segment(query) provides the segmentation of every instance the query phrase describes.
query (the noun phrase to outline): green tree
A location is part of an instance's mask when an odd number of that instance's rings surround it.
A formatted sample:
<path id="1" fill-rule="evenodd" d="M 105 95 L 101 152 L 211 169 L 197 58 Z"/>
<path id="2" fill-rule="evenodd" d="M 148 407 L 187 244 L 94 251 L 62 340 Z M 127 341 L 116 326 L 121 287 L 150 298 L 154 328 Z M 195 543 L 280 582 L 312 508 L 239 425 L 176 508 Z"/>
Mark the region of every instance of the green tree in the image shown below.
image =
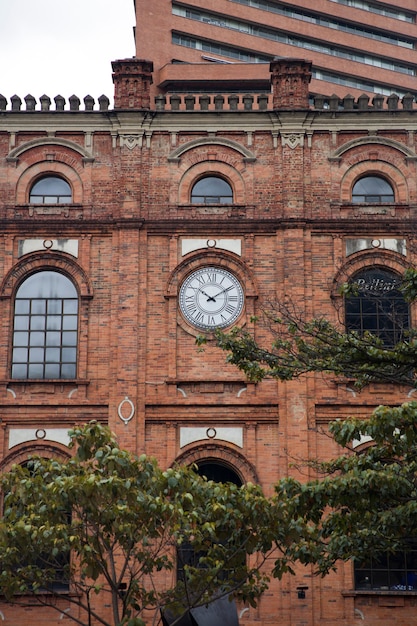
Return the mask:
<path id="1" fill-rule="evenodd" d="M 278 305 L 264 312 L 261 319 L 254 318 L 255 323 L 264 328 L 272 337 L 271 348 L 266 348 L 257 341 L 252 333 L 240 327 L 235 327 L 228 333 L 216 331 L 215 338 L 217 346 L 229 353 L 226 360 L 243 371 L 251 382 L 258 382 L 267 378 L 274 378 L 283 381 L 291 380 L 312 372 L 329 373 L 344 379 L 353 380 L 356 387 L 360 389 L 373 382 L 384 383 L 397 383 L 409 386 L 415 384 L 414 375 L 417 365 L 417 332 L 411 328 L 406 332 L 403 340 L 392 346 L 385 345 L 382 339 L 368 331 L 362 334 L 355 331 L 345 332 L 324 317 L 306 321 L 293 307 Z M 200 345 L 207 343 L 207 337 L 201 336 L 197 340 Z"/>
<path id="2" fill-rule="evenodd" d="M 409 540 L 417 537 L 417 402 L 412 401 L 397 407 L 380 406 L 366 419 L 352 417 L 331 423 L 330 431 L 337 443 L 349 450 L 329 462 L 310 461 L 310 465 L 316 469 L 319 478 L 304 483 L 290 477 L 277 483 L 274 505 L 280 511 L 284 505 L 288 516 L 289 535 L 295 539 L 286 546 L 281 559 L 276 560 L 277 575 L 285 564 L 295 562 L 314 565 L 318 573 L 325 575 L 332 569 L 336 569 L 338 561 L 352 559 L 363 562 L 383 553 L 394 553 L 400 550 L 408 551 L 411 545 Z M 355 452 L 351 444 L 362 437 L 372 440 L 372 444 L 361 452 Z"/>
<path id="3" fill-rule="evenodd" d="M 66 582 L 69 586 L 68 601 L 79 608 L 67 615 L 80 625 L 101 624 L 105 626 L 139 626 L 153 619 L 158 621 L 159 611 L 167 606 L 180 617 L 188 608 L 204 605 L 220 595 L 236 594 L 252 603 L 265 588 L 266 580 L 259 571 L 260 558 L 252 568 L 241 555 L 259 552 L 265 556 L 272 545 L 259 534 L 259 528 L 272 513 L 271 503 L 266 500 L 258 487 L 250 484 L 240 487 L 206 481 L 190 468 L 177 467 L 162 471 L 153 460 L 144 456 L 137 458 L 120 448 L 108 428 L 95 423 L 73 429 L 70 434 L 75 453 L 70 460 L 32 458 L 24 467 L 16 465 L 1 477 L 3 500 L 3 516 L 0 523 L 0 592 L 8 602 L 25 604 L 28 593 L 42 605 L 56 607 L 56 596 Z M 175 575 L 163 576 L 175 568 L 177 546 L 185 542 L 200 556 L 196 566 L 186 566 L 182 581 L 167 586 L 166 580 L 175 580 Z M 106 605 L 112 607 L 108 615 L 102 608 Z"/>
<path id="4" fill-rule="evenodd" d="M 380 406 L 367 419 L 351 417 L 330 424 L 330 434 L 344 450 L 338 458 L 325 462 L 307 459 L 303 463 L 317 471 L 317 480 L 303 482 L 289 477 L 277 483 L 274 504 L 278 519 L 286 516 L 285 526 L 288 543 L 280 539 L 276 547 L 282 554 L 276 561 L 275 574 L 279 576 L 293 562 L 314 564 L 318 572 L 324 575 L 336 567 L 339 560 L 357 559 L 362 560 L 372 555 L 409 548 L 409 539 L 417 536 L 417 403 L 412 401 L 399 406 Z M 372 383 L 393 383 L 416 387 L 417 349 L 417 333 L 412 328 L 402 333 L 402 340 L 394 345 L 386 345 L 381 338 L 368 332 L 345 331 L 325 318 L 305 320 L 290 303 L 268 307 L 260 319 L 253 320 L 260 336 L 272 336 L 271 347 L 266 349 L 249 331 L 237 327 L 228 332 L 215 332 L 215 343 L 227 353 L 227 362 L 237 365 L 253 383 L 268 378 L 287 381 L 312 373 L 328 374 L 354 384 L 359 390 Z M 407 300 L 414 301 L 417 295 L 417 272 L 409 268 L 404 276 L 401 288 Z M 358 453 L 353 444 L 364 437 L 373 444 Z M 346 298 L 356 290 L 355 284 L 343 286 Z M 197 342 L 202 346 L 208 341 L 207 337 L 200 337 Z M 276 526 L 272 534 L 279 538 L 281 529 Z"/>

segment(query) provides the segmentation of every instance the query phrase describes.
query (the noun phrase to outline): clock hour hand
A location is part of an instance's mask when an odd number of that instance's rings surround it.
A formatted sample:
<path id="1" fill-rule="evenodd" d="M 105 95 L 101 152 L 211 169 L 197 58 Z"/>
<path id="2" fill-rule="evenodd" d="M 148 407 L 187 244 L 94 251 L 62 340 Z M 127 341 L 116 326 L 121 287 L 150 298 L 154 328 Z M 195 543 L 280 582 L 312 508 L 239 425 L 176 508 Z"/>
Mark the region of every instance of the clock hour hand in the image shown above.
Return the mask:
<path id="1" fill-rule="evenodd" d="M 208 298 L 207 301 L 207 302 L 211 301 L 216 302 L 215 298 L 211 296 L 208 295 L 204 290 L 200 289 L 201 293 L 202 293 Z"/>

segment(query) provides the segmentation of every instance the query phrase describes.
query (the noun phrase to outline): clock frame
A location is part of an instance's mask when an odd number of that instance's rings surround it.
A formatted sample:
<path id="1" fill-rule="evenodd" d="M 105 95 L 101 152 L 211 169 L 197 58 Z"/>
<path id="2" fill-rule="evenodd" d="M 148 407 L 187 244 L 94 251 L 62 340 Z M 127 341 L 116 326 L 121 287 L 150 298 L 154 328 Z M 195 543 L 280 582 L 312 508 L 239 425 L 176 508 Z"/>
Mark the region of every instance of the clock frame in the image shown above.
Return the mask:
<path id="1" fill-rule="evenodd" d="M 188 275 L 182 283 L 179 292 L 179 308 L 185 320 L 195 328 L 208 331 L 229 326 L 236 322 L 243 310 L 244 304 L 244 289 L 238 278 L 231 271 L 213 265 L 201 267 Z"/>

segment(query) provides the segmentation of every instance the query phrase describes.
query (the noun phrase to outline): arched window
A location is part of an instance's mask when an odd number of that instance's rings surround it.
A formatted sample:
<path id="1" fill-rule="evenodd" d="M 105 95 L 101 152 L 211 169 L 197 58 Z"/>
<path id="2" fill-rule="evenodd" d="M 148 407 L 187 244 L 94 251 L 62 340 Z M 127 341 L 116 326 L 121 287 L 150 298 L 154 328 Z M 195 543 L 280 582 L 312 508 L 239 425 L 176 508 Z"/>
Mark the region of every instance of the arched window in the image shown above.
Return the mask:
<path id="1" fill-rule="evenodd" d="M 78 293 L 72 281 L 57 271 L 42 271 L 33 274 L 23 282 L 17 290 L 15 298 L 12 367 L 12 377 L 16 379 L 71 379 L 76 378 L 78 329 Z"/>
<path id="2" fill-rule="evenodd" d="M 62 178 L 55 176 L 46 176 L 37 181 L 32 187 L 30 192 L 29 201 L 32 204 L 64 204 L 72 202 L 72 193 L 70 185 Z"/>
<path id="3" fill-rule="evenodd" d="M 388 270 L 380 269 L 366 269 L 357 274 L 351 281 L 356 284 L 357 293 L 346 299 L 346 329 L 357 331 L 361 334 L 367 331 L 372 333 L 381 338 L 385 345 L 391 346 L 402 340 L 404 332 L 409 328 L 409 307 L 399 289 L 401 278 L 396 274 Z"/>
<path id="4" fill-rule="evenodd" d="M 206 461 L 202 460 L 197 463 L 197 470 L 200 475 L 205 477 L 209 480 L 213 480 L 214 482 L 231 483 L 241 487 L 242 481 L 236 472 L 230 467 L 221 463 L 212 461 Z"/>
<path id="5" fill-rule="evenodd" d="M 352 203 L 378 203 L 394 202 L 394 192 L 392 187 L 384 178 L 377 176 L 365 176 L 357 180 L 352 189 Z"/>
<path id="6" fill-rule="evenodd" d="M 196 182 L 192 189 L 191 196 L 191 202 L 194 203 L 210 204 L 233 203 L 233 192 L 231 187 L 227 181 L 222 178 L 215 176 L 207 176 Z"/>
<path id="7" fill-rule="evenodd" d="M 215 482 L 230 483 L 241 486 L 242 482 L 237 473 L 231 468 L 223 464 L 216 462 L 215 461 L 201 461 L 197 463 L 197 472 L 204 477 Z M 195 553 L 192 547 L 188 544 L 184 543 L 177 551 L 177 575 L 179 579 L 184 579 L 184 566 L 189 565 L 196 566 L 202 553 Z M 246 559 L 244 553 L 241 558 Z"/>

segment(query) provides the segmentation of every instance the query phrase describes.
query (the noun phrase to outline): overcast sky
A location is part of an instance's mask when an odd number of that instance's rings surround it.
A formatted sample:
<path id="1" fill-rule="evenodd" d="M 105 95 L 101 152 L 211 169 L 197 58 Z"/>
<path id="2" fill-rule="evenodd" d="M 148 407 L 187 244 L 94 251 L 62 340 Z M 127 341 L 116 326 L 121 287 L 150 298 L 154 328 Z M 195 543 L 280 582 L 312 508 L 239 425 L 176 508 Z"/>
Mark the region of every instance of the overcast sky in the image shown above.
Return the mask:
<path id="1" fill-rule="evenodd" d="M 52 100 L 58 94 L 67 99 L 74 94 L 82 100 L 87 94 L 96 99 L 104 93 L 113 103 L 113 91 L 111 61 L 135 56 L 133 29 L 135 21 L 133 0 L 0 0 L 0 93 L 7 98 L 10 108 L 10 97 L 16 94 L 22 99 L 30 93 L 39 101 L 40 95 L 47 94 Z"/>

